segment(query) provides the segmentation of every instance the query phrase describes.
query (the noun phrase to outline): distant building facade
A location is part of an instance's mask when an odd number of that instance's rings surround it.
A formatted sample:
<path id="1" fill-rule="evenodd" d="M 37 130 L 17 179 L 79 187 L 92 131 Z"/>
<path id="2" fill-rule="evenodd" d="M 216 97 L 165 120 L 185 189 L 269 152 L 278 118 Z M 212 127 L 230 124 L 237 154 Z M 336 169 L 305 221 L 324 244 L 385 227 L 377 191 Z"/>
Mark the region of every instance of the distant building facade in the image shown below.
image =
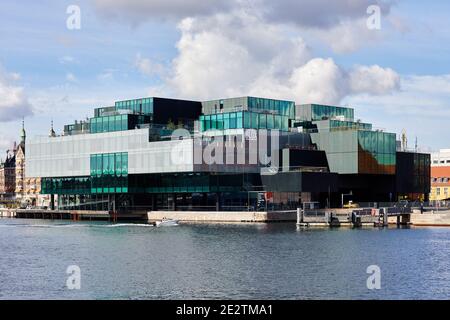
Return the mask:
<path id="1" fill-rule="evenodd" d="M 0 163 L 0 199 L 5 200 L 13 200 L 15 195 L 15 156 L 15 152 L 8 150 L 6 155 L 6 159 Z"/>
<path id="2" fill-rule="evenodd" d="M 438 152 L 431 154 L 431 185 L 430 200 L 435 201 L 450 200 L 450 149 L 443 149 Z"/>
<path id="3" fill-rule="evenodd" d="M 16 202 L 22 204 L 39 205 L 43 205 L 48 197 L 44 195 L 40 195 L 41 187 L 41 178 L 27 177 L 25 176 L 26 164 L 26 134 L 23 121 L 20 137 L 20 142 L 17 146 L 15 142 L 12 149 L 7 151 L 6 161 L 0 163 L 0 199 L 10 202 Z"/>

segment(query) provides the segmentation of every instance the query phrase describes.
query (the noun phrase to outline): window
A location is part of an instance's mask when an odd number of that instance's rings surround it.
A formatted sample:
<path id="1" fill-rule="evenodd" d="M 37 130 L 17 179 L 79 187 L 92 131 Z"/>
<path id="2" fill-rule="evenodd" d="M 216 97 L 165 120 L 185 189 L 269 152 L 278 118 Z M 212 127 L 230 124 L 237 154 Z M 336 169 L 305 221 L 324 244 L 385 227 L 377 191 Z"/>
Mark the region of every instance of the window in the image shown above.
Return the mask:
<path id="1" fill-rule="evenodd" d="M 115 173 L 118 177 L 119 176 L 122 174 L 122 157 L 121 153 L 116 153 L 115 156 Z"/>
<path id="2" fill-rule="evenodd" d="M 243 119 L 243 127 L 246 128 L 251 128 L 251 121 L 250 116 L 251 118 L 251 113 L 245 112 L 243 114 L 244 118 Z"/>
<path id="3" fill-rule="evenodd" d="M 230 113 L 229 128 L 232 129 L 236 129 L 237 126 L 236 121 L 236 113 Z"/>
<path id="4" fill-rule="evenodd" d="M 96 169 L 96 157 L 93 155 L 91 155 L 90 160 L 90 173 L 91 175 L 95 175 Z"/>
<path id="5" fill-rule="evenodd" d="M 224 128 L 223 114 L 218 114 L 217 117 L 217 129 L 219 130 L 223 130 Z"/>
<path id="6" fill-rule="evenodd" d="M 256 113 L 251 113 L 251 128 L 254 129 L 258 129 L 259 127 L 258 114 Z"/>
<path id="7" fill-rule="evenodd" d="M 274 116 L 270 114 L 268 114 L 267 117 L 267 129 L 273 129 L 274 127 Z"/>
<path id="8" fill-rule="evenodd" d="M 126 153 L 122 153 L 122 174 L 127 174 L 128 172 L 128 154 Z"/>
<path id="9" fill-rule="evenodd" d="M 259 128 L 262 129 L 266 129 L 267 127 L 267 125 L 266 114 L 259 114 Z"/>
<path id="10" fill-rule="evenodd" d="M 230 121 L 229 119 L 230 115 L 229 113 L 225 113 L 224 115 L 223 113 L 223 129 L 229 129 L 230 127 Z"/>
<path id="11" fill-rule="evenodd" d="M 236 115 L 236 128 L 243 128 L 243 112 L 238 112 Z"/>

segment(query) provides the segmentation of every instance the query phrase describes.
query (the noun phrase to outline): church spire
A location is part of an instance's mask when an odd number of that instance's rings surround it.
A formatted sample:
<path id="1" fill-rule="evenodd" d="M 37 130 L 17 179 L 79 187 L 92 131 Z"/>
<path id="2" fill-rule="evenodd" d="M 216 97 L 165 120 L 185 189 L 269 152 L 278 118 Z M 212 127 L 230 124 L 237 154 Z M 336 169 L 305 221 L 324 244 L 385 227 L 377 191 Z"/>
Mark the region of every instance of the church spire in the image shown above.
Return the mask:
<path id="1" fill-rule="evenodd" d="M 51 127 L 49 135 L 49 137 L 55 137 L 56 135 L 56 134 L 53 128 L 53 120 L 51 120 Z"/>
<path id="2" fill-rule="evenodd" d="M 26 137 L 26 133 L 24 125 L 24 118 L 22 118 L 22 127 L 20 137 L 20 143 L 26 144 L 25 143 Z"/>

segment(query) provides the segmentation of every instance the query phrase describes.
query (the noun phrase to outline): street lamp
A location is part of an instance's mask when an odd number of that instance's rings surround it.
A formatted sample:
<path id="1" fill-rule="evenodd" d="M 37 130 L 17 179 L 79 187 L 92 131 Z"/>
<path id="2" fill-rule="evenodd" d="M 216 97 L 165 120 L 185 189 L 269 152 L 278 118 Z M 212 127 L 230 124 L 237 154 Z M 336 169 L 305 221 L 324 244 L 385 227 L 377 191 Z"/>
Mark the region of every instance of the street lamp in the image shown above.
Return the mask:
<path id="1" fill-rule="evenodd" d="M 342 194 L 341 197 L 341 208 L 345 207 L 344 206 L 344 196 L 352 196 L 353 194 L 351 190 L 350 193 L 346 194 Z"/>

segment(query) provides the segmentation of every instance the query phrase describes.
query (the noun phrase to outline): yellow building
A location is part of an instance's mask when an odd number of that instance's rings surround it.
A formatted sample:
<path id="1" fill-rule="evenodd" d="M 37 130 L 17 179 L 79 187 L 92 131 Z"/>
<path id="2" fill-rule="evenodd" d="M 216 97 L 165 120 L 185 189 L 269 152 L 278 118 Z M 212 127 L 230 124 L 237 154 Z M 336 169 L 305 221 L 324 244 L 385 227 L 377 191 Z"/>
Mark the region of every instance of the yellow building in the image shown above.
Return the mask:
<path id="1" fill-rule="evenodd" d="M 437 153 L 432 154 L 431 179 L 431 184 L 430 201 L 437 201 L 450 200 L 450 149 L 444 149 Z"/>

